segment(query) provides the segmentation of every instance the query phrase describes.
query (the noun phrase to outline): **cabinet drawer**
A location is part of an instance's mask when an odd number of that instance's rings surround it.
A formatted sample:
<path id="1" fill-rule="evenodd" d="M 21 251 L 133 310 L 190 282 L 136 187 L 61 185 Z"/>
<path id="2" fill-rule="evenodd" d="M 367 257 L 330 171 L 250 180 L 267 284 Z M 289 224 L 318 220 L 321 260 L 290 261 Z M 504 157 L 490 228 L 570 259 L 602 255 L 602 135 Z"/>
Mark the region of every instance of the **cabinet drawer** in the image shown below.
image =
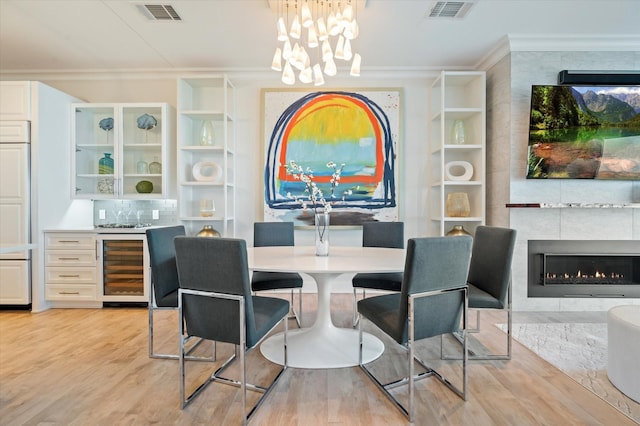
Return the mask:
<path id="1" fill-rule="evenodd" d="M 45 270 L 45 282 L 48 284 L 96 284 L 96 268 L 80 268 L 58 267 L 47 267 Z"/>
<path id="2" fill-rule="evenodd" d="M 88 266 L 96 266 L 96 257 L 95 252 L 87 250 L 47 250 L 45 253 L 45 266 L 66 266 L 68 267 L 73 266 L 79 267 Z"/>
<path id="3" fill-rule="evenodd" d="M 96 285 L 45 285 L 45 296 L 47 300 L 56 300 L 60 301 L 64 300 L 75 301 L 96 301 Z"/>
<path id="4" fill-rule="evenodd" d="M 52 233 L 46 233 L 46 249 L 86 249 L 95 250 L 95 239 L 93 235 L 89 234 Z"/>

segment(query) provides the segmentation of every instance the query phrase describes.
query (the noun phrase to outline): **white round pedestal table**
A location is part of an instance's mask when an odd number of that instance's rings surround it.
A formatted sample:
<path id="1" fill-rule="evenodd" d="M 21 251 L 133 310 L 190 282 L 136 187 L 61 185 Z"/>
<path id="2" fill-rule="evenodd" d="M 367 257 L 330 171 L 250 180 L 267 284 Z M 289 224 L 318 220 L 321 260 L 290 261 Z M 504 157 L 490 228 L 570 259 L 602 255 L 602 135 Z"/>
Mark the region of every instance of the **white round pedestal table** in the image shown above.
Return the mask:
<path id="1" fill-rule="evenodd" d="M 289 330 L 287 337 L 288 363 L 289 367 L 314 369 L 351 367 L 359 364 L 359 331 L 351 328 L 341 328 L 334 325 L 331 319 L 330 303 L 331 287 L 339 275 L 346 273 L 369 272 L 400 272 L 404 269 L 405 249 L 358 247 L 331 247 L 329 257 L 315 256 L 315 247 L 266 247 L 248 248 L 249 269 L 272 272 L 295 272 L 308 274 L 316 281 L 318 295 L 317 315 L 314 324 L 308 328 Z M 260 347 L 261 353 L 272 362 L 284 365 L 283 333 L 277 333 L 264 341 Z M 384 345 L 379 339 L 368 333 L 363 333 L 363 363 L 368 363 L 378 358 L 384 352 Z"/>

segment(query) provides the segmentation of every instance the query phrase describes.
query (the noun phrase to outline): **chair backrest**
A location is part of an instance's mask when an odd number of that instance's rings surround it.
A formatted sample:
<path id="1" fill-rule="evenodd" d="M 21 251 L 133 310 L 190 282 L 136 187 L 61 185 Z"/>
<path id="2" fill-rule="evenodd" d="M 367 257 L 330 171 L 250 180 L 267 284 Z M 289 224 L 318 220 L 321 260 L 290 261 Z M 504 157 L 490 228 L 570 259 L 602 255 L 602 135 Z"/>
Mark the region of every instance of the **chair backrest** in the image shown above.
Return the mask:
<path id="1" fill-rule="evenodd" d="M 404 248 L 405 244 L 404 237 L 404 222 L 363 222 L 362 241 L 362 245 L 365 247 L 376 247 L 399 248 Z"/>
<path id="2" fill-rule="evenodd" d="M 254 222 L 254 247 L 273 246 L 294 246 L 294 222 Z"/>
<path id="3" fill-rule="evenodd" d="M 244 297 L 246 330 L 246 342 L 250 347 L 256 339 L 256 333 L 245 240 L 228 238 L 177 237 L 175 241 L 176 259 L 180 288 L 236 295 Z M 240 328 L 239 303 L 234 300 L 185 295 L 182 306 L 188 334 L 211 340 L 239 344 Z"/>
<path id="4" fill-rule="evenodd" d="M 498 227 L 480 226 L 476 228 L 473 245 L 471 262 L 467 281 L 500 301 L 502 309 L 506 305 L 511 276 L 511 267 L 516 238 L 516 230 Z"/>
<path id="5" fill-rule="evenodd" d="M 407 250 L 400 301 L 400 311 L 398 328 L 396 336 L 402 335 L 402 343 L 406 342 L 408 330 L 408 296 L 425 292 L 465 287 L 471 255 L 472 238 L 468 236 L 459 237 L 433 237 L 413 238 L 408 240 Z M 464 295 L 463 291 L 460 291 L 420 298 L 415 301 L 414 310 L 415 340 L 421 339 L 455 331 L 459 329 L 461 315 L 464 304 Z"/>
<path id="6" fill-rule="evenodd" d="M 176 291 L 179 287 L 176 267 L 174 241 L 175 237 L 185 235 L 185 230 L 184 226 L 173 226 L 169 227 L 146 229 L 146 236 L 149 253 L 151 272 L 151 284 L 154 294 L 155 299 L 159 306 L 163 306 L 163 299 L 169 294 Z"/>

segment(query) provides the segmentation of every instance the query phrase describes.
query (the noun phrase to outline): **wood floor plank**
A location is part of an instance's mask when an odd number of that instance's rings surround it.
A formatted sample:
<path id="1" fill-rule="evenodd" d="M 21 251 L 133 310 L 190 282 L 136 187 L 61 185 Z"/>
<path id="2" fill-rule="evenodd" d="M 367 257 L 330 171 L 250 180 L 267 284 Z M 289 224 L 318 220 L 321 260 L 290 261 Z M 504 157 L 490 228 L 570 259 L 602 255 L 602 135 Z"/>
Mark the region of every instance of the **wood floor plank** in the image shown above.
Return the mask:
<path id="1" fill-rule="evenodd" d="M 147 358 L 147 310 L 140 308 L 109 308 L 105 309 L 57 309 L 35 314 L 11 311 L 0 311 L 0 425 L 78 424 L 185 425 L 213 424 L 240 425 L 240 394 L 237 388 L 212 382 L 185 411 L 180 409 L 178 361 Z M 515 341 L 512 361 L 471 361 L 469 368 L 469 400 L 465 402 L 432 377 L 417 383 L 416 424 L 471 425 L 547 425 L 571 424 L 634 425 L 631 420 Z M 254 425 L 358 425 L 375 426 L 408 424 L 403 416 L 358 367 L 331 370 L 308 370 L 289 368 L 254 417 Z M 156 321 L 156 339 L 159 349 L 177 351 L 177 320 L 175 312 L 161 312 Z M 406 357 L 392 341 L 385 340 L 385 354 L 371 368 L 390 378 L 403 374 Z M 482 322 L 483 332 L 476 337 L 479 344 L 493 348 L 503 344 L 504 334 L 492 325 L 505 321 L 502 315 L 488 315 Z M 258 349 L 248 356 L 250 380 L 261 382 L 271 380 L 278 368 L 263 358 Z M 232 352 L 233 347 L 218 345 L 218 363 L 189 363 L 187 372 L 192 387 L 197 379 L 205 377 Z M 332 311 L 335 324 L 346 326 L 351 322 L 351 295 L 332 295 Z M 439 344 L 438 340 L 420 345 L 427 361 L 448 374 L 457 375 L 456 365 L 438 360 Z M 315 295 L 304 295 L 304 324 L 309 325 L 314 319 Z M 602 319 L 586 312 L 581 317 L 582 322 Z M 549 318 L 562 322 L 562 314 L 550 313 Z M 532 319 L 546 319 L 546 313 L 535 313 Z M 380 336 L 371 325 L 364 323 L 365 329 Z M 250 395 L 249 403 L 255 402 L 259 395 Z M 229 374 L 237 374 L 237 369 L 231 368 Z M 289 321 L 290 328 L 295 328 L 295 321 Z"/>

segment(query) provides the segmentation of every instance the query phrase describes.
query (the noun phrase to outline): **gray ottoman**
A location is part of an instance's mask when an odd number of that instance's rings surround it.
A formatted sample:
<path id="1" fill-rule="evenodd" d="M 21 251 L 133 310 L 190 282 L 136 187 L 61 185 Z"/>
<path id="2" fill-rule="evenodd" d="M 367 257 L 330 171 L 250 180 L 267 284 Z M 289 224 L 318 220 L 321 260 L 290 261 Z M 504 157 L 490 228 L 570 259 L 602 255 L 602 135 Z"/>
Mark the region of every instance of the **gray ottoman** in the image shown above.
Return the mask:
<path id="1" fill-rule="evenodd" d="M 630 398 L 640 403 L 640 305 L 624 305 L 611 308 L 608 312 L 607 317 L 608 343 L 608 351 L 607 374 L 612 384 Z"/>

